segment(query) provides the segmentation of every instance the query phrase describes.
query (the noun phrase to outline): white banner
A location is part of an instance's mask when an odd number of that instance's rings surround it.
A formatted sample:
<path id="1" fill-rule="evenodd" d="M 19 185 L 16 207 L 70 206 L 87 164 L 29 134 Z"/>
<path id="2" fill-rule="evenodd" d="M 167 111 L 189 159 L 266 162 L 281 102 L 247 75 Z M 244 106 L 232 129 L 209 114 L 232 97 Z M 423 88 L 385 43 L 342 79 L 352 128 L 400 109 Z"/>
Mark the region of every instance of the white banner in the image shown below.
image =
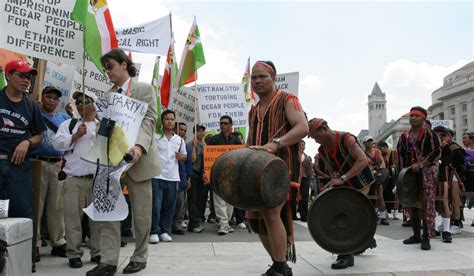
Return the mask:
<path id="1" fill-rule="evenodd" d="M 443 126 L 449 129 L 454 130 L 454 125 L 453 120 L 430 120 L 431 124 L 432 124 L 432 128 L 434 128 L 438 126 Z"/>
<path id="2" fill-rule="evenodd" d="M 277 74 L 275 83 L 275 87 L 278 89 L 282 89 L 291 92 L 297 96 L 298 95 L 299 83 L 299 72 L 293 72 L 289 73 Z"/>
<path id="3" fill-rule="evenodd" d="M 127 203 L 121 189 L 120 180 L 122 173 L 129 169 L 133 164 L 122 162 L 118 167 L 109 167 L 101 166 L 94 178 L 93 189 L 94 201 L 87 207 L 82 210 L 94 221 L 122 221 L 127 217 L 129 212 Z M 106 177 L 110 172 L 110 178 Z M 107 182 L 109 187 L 107 192 Z"/>
<path id="4" fill-rule="evenodd" d="M 119 47 L 125 50 L 129 50 L 134 52 L 149 53 L 163 56 L 167 55 L 168 50 L 171 40 L 171 19 L 170 14 L 154 21 L 131 27 L 120 29 L 116 29 L 116 33 Z"/>
<path id="5" fill-rule="evenodd" d="M 83 51 L 82 42 L 82 26 L 78 23 L 71 20 L 70 18 L 75 2 L 76 1 L 64 0 L 0 0 L 0 48 L 4 48 L 10 50 L 46 60 L 78 65 L 82 64 Z"/>
<path id="6" fill-rule="evenodd" d="M 129 147 L 134 145 L 137 138 L 142 121 L 148 108 L 148 104 L 125 95 L 114 92 L 106 93 L 107 96 L 98 100 L 95 105 L 97 114 L 100 118 L 108 118 L 114 120 L 124 131 L 127 141 Z"/>
<path id="7" fill-rule="evenodd" d="M 60 101 L 56 110 L 57 111 L 65 112 L 65 106 L 69 101 L 72 94 L 72 87 L 75 70 L 73 66 L 67 64 L 50 61 L 47 64 L 44 77 L 43 87 L 49 86 L 53 86 L 60 90 L 62 94 Z"/>
<path id="8" fill-rule="evenodd" d="M 178 90 L 173 98 L 173 109 L 176 114 L 176 122 L 184 122 L 188 129 L 186 138 L 187 142 L 192 140 L 192 129 L 195 123 L 195 92 L 194 87 L 183 87 Z"/>
<path id="9" fill-rule="evenodd" d="M 233 128 L 246 127 L 247 123 L 247 106 L 243 89 L 243 84 L 239 83 L 240 84 L 205 84 L 197 85 L 197 93 L 199 117 L 200 122 L 206 126 L 206 131 L 220 128 L 219 123 L 220 116 L 229 115 L 233 120 Z"/>

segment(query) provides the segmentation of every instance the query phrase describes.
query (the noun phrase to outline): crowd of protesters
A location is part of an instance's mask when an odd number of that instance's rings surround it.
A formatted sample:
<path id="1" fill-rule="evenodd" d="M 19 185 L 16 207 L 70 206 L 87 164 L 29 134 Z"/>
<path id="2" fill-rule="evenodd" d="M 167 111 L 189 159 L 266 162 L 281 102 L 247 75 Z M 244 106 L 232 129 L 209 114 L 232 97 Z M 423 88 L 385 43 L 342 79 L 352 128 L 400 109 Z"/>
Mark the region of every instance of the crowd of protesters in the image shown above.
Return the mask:
<path id="1" fill-rule="evenodd" d="M 189 131 L 185 123 L 178 122 L 174 111 L 166 109 L 159 117 L 154 109 L 147 111 L 137 144 L 129 149 L 136 167 L 146 172 L 139 175 L 131 170 L 122 182 L 130 210 L 129 217 L 120 224 L 116 222 L 93 222 L 82 212 L 93 200 L 92 183 L 96 166 L 81 159 L 95 143 L 99 124 L 93 107 L 98 97 L 88 92 L 73 93 L 73 104 L 81 117 L 75 118 L 69 108 L 67 113 L 55 111 L 62 93 L 55 87 L 43 88 L 40 105 L 27 99 L 26 94 L 37 71 L 26 62 L 13 60 L 4 68 L 9 85 L 0 92 L 0 169 L 1 199 L 10 199 L 9 216 L 33 218 L 31 160 L 41 161 L 41 182 L 39 208 L 40 220 L 34 222 L 36 237 L 32 252 L 34 263 L 41 260 L 38 249 L 47 237 L 50 242 L 52 255 L 67 258 L 70 268 L 82 268 L 83 244 L 87 238 L 92 262 L 98 265 L 86 275 L 114 275 L 121 246 L 127 246 L 123 238 L 136 236 L 136 250 L 123 273 L 135 273 L 145 268 L 149 244 L 172 242 L 174 235 L 198 234 L 203 232 L 205 223 L 217 224 L 216 235 L 229 235 L 237 229 L 254 228 L 243 210 L 234 207 L 212 192 L 210 181 L 204 172 L 204 145 L 228 145 L 245 144 L 241 133 L 233 132 L 233 118 L 224 114 L 219 120 L 220 130 L 218 134 L 205 136 L 206 126 L 197 123 Z M 387 143 L 366 135 L 362 141 L 354 140 L 354 145 L 363 150 L 366 164 L 374 176 L 381 168 L 388 171 L 387 178 L 371 186 L 369 194 L 376 196 L 374 204 L 381 225 L 389 225 L 389 218 L 396 220 L 402 214 L 405 226 L 412 227 L 414 235 L 402 242 L 406 244 L 420 244 L 423 250 L 430 250 L 430 238 L 440 234 L 444 243 L 452 243 L 451 234 L 461 234 L 464 206 L 472 207 L 472 199 L 460 196 L 463 191 L 474 191 L 474 132 L 463 133 L 461 146 L 454 141 L 454 131 L 441 126 L 431 128 L 425 109 L 417 106 L 410 109 L 410 127 L 398 138 L 396 149 L 390 149 Z M 270 141 L 278 150 L 284 146 L 294 150 L 300 173 L 297 184 L 290 186 L 289 206 L 292 220 L 307 221 L 309 203 L 315 195 L 337 179 L 343 185 L 351 182 L 345 175 L 334 175 L 325 170 L 326 157 L 321 155 L 322 149 L 313 159 L 304 152 L 306 143 L 301 139 L 290 146 L 287 139 Z M 156 101 L 151 86 L 130 80 L 136 72 L 130 59 L 123 51 L 118 50 L 103 57 L 102 61 L 114 86 L 112 92 L 129 91 L 131 96 L 151 103 Z M 408 167 L 420 174 L 423 200 L 427 205 L 404 209 L 397 201 L 395 182 L 400 171 Z M 257 90 L 261 81 L 263 90 L 268 75 L 270 86 L 276 72 L 272 63 L 262 62 L 255 66 Z M 291 275 L 291 270 L 284 260 L 284 253 L 272 255 L 274 266 L 265 275 Z M 318 119 L 317 129 L 309 127 L 309 131 L 331 131 L 324 120 Z M 302 111 L 298 101 L 285 93 L 285 103 L 293 101 L 296 114 Z M 442 224 L 435 229 L 434 220 L 437 211 L 442 217 Z M 162 134 L 154 133 L 157 116 L 161 121 Z M 258 129 L 260 114 L 255 113 L 253 118 Z M 350 263 L 340 263 L 332 268 L 346 268 Z M 301 133 L 307 132 L 308 125 L 305 121 Z M 247 144 L 264 149 L 265 145 Z M 289 122 L 293 124 L 295 119 L 290 117 Z M 142 175 L 150 175 L 146 180 Z"/>

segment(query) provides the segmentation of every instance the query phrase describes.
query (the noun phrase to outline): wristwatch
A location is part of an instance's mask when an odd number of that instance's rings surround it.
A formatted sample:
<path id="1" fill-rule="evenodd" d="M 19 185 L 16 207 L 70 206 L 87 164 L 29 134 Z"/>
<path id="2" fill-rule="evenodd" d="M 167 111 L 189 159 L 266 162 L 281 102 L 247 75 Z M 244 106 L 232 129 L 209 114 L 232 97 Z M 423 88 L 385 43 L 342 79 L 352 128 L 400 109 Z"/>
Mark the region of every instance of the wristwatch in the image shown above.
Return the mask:
<path id="1" fill-rule="evenodd" d="M 420 169 L 423 169 L 424 168 L 424 164 L 421 162 L 419 166 Z"/>
<path id="2" fill-rule="evenodd" d="M 345 175 L 340 176 L 340 178 L 345 182 L 347 180 L 347 176 Z"/>
<path id="3" fill-rule="evenodd" d="M 277 144 L 279 149 L 280 147 L 281 149 L 281 145 L 280 138 L 274 138 L 273 137 L 272 142 Z"/>

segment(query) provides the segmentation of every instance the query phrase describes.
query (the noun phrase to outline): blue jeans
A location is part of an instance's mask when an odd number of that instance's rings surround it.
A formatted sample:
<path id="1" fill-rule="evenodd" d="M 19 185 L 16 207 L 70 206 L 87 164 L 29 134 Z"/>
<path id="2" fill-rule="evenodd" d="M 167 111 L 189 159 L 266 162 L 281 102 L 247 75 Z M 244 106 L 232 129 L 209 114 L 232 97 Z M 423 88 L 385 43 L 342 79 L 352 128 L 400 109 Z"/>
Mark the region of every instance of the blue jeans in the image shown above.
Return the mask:
<path id="1" fill-rule="evenodd" d="M 153 195 L 152 206 L 152 223 L 151 230 L 150 234 L 157 234 L 170 233 L 172 225 L 173 217 L 175 212 L 175 208 L 178 190 L 179 181 L 169 181 L 158 179 L 152 179 L 152 191 Z"/>
<path id="2" fill-rule="evenodd" d="M 12 164 L 9 160 L 0 160 L 0 199 L 9 199 L 9 208 L 8 217 L 17 217 L 33 219 L 32 200 L 32 174 L 30 161 L 27 159 L 19 165 Z"/>

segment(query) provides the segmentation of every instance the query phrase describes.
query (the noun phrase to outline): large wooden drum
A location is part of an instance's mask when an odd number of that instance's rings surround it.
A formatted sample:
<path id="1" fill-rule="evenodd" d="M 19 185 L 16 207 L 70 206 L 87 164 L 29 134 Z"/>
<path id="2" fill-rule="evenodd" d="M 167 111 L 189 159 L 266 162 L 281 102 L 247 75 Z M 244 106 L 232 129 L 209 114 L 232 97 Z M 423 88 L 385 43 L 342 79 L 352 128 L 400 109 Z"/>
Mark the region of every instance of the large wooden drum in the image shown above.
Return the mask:
<path id="1" fill-rule="evenodd" d="M 217 159 L 211 170 L 211 184 L 213 191 L 228 203 L 239 208 L 249 210 L 259 210 L 276 207 L 282 203 L 287 199 L 290 184 L 288 167 L 283 160 L 272 154 L 262 150 L 244 149 L 238 149 L 227 152 Z"/>

